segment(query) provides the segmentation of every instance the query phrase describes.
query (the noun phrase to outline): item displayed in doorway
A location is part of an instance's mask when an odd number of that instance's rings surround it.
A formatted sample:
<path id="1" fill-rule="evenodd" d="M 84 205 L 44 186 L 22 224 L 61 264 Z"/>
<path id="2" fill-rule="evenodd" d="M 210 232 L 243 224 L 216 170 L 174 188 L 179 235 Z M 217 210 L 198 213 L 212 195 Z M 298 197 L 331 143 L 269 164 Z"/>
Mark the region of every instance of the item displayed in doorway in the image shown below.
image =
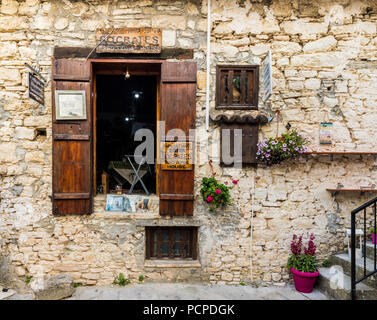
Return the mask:
<path id="1" fill-rule="evenodd" d="M 117 195 L 121 195 L 122 193 L 122 185 L 116 185 L 115 189 L 117 194 Z"/>
<path id="2" fill-rule="evenodd" d="M 321 122 L 319 126 L 320 127 L 319 132 L 319 143 L 322 144 L 332 144 L 332 130 L 333 124 L 329 122 Z"/>
<path id="3" fill-rule="evenodd" d="M 87 116 L 86 115 L 86 95 L 85 90 L 55 90 L 56 120 L 86 120 Z"/>
<path id="4" fill-rule="evenodd" d="M 106 204 L 106 211 L 123 211 L 124 205 L 124 199 L 123 195 L 113 195 L 109 194 L 107 195 Z"/>

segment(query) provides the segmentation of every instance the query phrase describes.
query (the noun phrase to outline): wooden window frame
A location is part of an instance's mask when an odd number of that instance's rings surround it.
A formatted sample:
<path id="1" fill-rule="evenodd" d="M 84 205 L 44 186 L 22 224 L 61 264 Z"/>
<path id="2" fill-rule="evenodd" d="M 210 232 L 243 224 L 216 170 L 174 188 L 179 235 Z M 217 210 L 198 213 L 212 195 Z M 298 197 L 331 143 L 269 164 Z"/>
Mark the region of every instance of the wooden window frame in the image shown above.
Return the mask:
<path id="1" fill-rule="evenodd" d="M 198 227 L 177 227 L 171 226 L 169 227 L 146 227 L 145 230 L 146 240 L 145 244 L 146 259 L 149 260 L 197 260 L 198 249 L 197 248 L 197 239 Z M 182 249 L 180 256 L 176 256 L 173 250 L 174 244 L 185 244 L 188 240 L 188 251 L 189 253 L 187 257 Z M 187 240 L 184 232 L 181 241 L 174 241 L 174 232 L 177 230 L 183 231 L 181 230 L 189 231 L 189 239 Z M 169 230 L 169 241 L 162 241 L 162 230 Z M 162 244 L 168 244 L 168 256 L 162 256 L 162 252 L 161 247 Z M 156 242 L 157 246 L 157 255 L 153 255 L 153 248 Z M 157 232 L 157 241 L 154 241 L 154 236 Z"/>
<path id="2" fill-rule="evenodd" d="M 252 110 L 258 110 L 259 79 L 259 65 L 216 65 L 216 109 L 229 109 Z M 232 101 L 233 97 L 233 74 L 237 71 L 241 72 L 240 87 L 245 88 L 245 80 L 247 72 L 253 72 L 253 85 L 254 83 L 252 94 L 251 101 L 246 101 L 246 94 L 245 89 L 241 90 L 241 95 L 240 102 L 236 103 Z M 220 100 L 222 96 L 221 87 L 221 75 L 223 71 L 228 71 L 228 81 L 229 93 L 227 97 L 226 96 L 227 102 L 225 103 L 221 102 Z"/>
<path id="3" fill-rule="evenodd" d="M 96 101 L 97 90 L 96 75 L 124 75 L 126 69 L 133 75 L 155 76 L 157 81 L 156 124 L 160 119 L 160 91 L 161 65 L 164 60 L 150 59 L 88 59 L 91 63 L 92 73 L 92 98 L 93 134 L 93 155 L 92 159 L 93 175 L 93 195 L 97 196 L 97 118 L 97 108 Z M 156 195 L 159 195 L 159 166 L 157 163 L 159 148 L 155 147 L 156 187 Z M 157 146 L 157 137 L 159 136 L 158 127 L 156 129 L 155 145 Z"/>

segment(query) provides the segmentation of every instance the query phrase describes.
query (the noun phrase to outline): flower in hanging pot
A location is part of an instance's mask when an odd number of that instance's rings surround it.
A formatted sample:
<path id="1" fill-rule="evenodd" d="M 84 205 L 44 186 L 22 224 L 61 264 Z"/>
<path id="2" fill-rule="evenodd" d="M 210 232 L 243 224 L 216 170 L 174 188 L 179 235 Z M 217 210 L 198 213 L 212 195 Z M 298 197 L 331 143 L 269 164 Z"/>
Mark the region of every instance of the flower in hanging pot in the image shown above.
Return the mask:
<path id="1" fill-rule="evenodd" d="M 293 238 L 291 242 L 291 254 L 288 260 L 287 267 L 292 272 L 295 286 L 296 290 L 305 293 L 311 293 L 316 280 L 319 275 L 318 267 L 318 263 L 315 256 L 316 252 L 316 247 L 314 243 L 315 236 L 311 234 L 308 242 L 308 246 L 303 248 L 302 245 L 302 236 L 293 235 Z"/>
<path id="2" fill-rule="evenodd" d="M 274 164 L 279 164 L 283 161 L 291 158 L 295 159 L 307 151 L 306 143 L 308 145 L 308 140 L 295 130 L 290 131 L 292 132 L 283 133 L 280 137 L 272 138 L 272 137 L 265 139 L 258 143 L 257 160 L 261 162 L 266 163 L 268 166 Z"/>

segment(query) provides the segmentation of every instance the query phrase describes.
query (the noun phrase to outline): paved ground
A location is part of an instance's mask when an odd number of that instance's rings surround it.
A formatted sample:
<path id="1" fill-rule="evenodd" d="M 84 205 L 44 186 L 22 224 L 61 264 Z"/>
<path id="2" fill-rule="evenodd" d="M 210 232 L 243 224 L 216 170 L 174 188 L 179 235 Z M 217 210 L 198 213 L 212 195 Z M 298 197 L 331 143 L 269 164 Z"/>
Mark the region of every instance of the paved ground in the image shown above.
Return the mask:
<path id="1" fill-rule="evenodd" d="M 148 284 L 129 285 L 122 287 L 113 286 L 101 287 L 81 287 L 77 288 L 73 296 L 67 299 L 72 300 L 140 300 L 144 299 L 149 300 L 244 300 L 326 300 L 329 299 L 315 288 L 311 294 L 303 294 L 296 291 L 293 285 L 287 285 L 283 287 L 274 287 L 276 286 L 254 288 L 249 286 L 210 285 L 188 284 L 147 283 Z"/>

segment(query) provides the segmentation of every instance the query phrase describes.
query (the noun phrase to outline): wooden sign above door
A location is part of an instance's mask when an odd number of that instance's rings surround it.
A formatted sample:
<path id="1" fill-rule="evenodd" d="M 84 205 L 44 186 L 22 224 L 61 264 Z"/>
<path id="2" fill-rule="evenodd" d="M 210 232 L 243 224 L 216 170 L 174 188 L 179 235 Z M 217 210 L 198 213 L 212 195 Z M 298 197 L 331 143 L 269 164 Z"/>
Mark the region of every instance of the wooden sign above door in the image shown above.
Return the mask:
<path id="1" fill-rule="evenodd" d="M 97 43 L 99 44 L 96 50 L 97 53 L 153 53 L 157 54 L 161 52 L 162 34 L 162 30 L 159 28 L 142 27 L 138 28 L 119 28 L 97 29 L 96 36 Z"/>

